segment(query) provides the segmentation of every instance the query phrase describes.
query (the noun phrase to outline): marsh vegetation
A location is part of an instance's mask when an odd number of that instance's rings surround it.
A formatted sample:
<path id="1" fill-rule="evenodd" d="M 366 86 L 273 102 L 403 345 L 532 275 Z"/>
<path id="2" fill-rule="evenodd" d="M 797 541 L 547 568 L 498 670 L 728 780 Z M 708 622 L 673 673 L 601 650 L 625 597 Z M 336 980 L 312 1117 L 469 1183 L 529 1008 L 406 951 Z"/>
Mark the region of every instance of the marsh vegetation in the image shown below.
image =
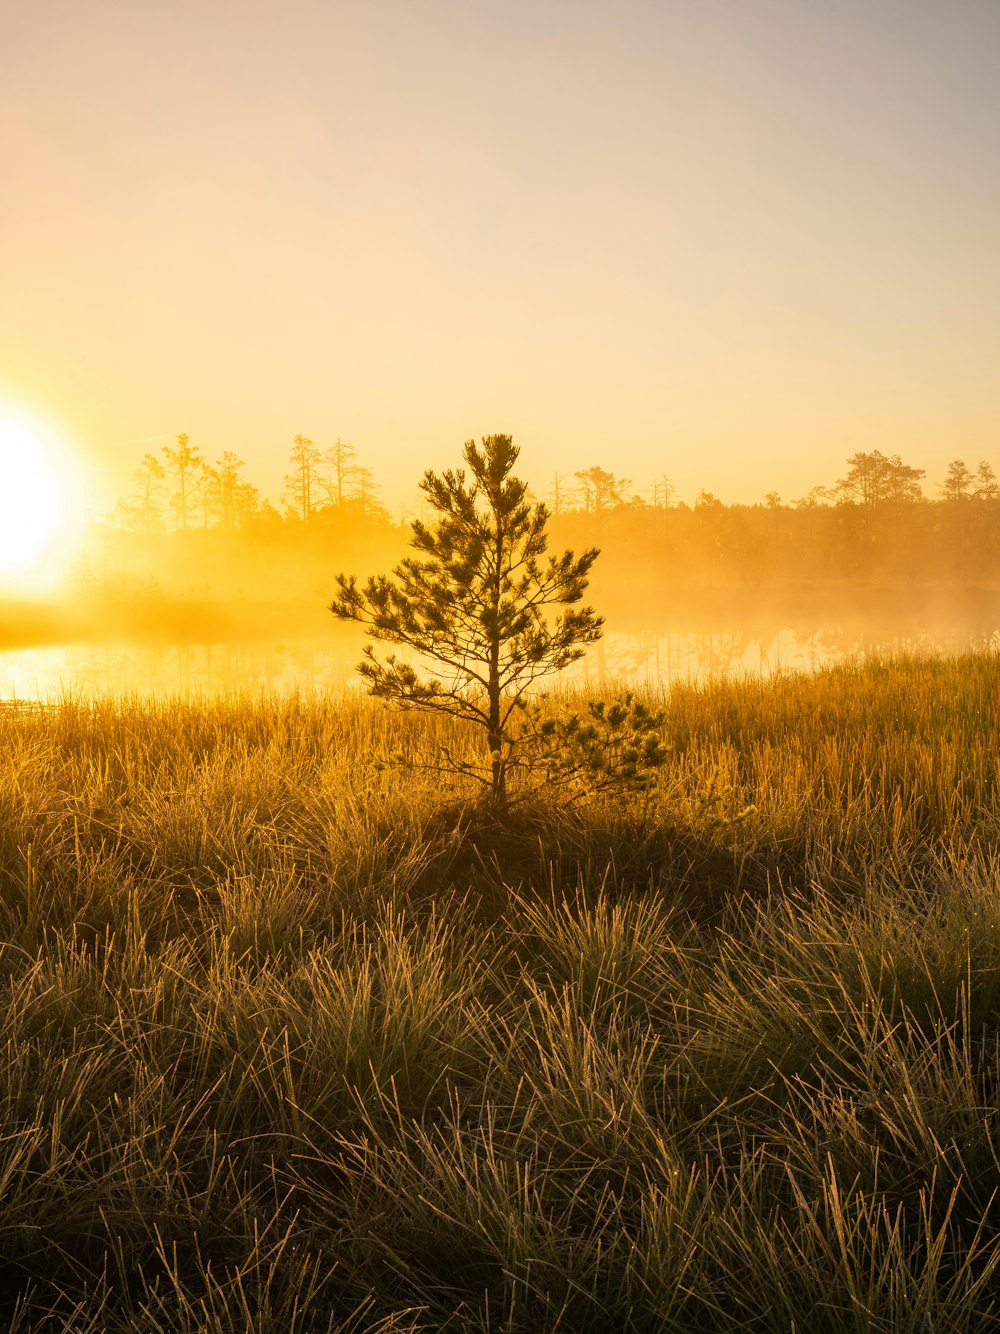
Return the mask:
<path id="1" fill-rule="evenodd" d="M 386 761 L 455 736 L 456 721 L 385 712 L 376 701 L 79 699 L 0 712 L 0 953 L 2 1314 L 10 1330 L 474 1330 L 989 1329 L 996 1328 L 1000 1017 L 1000 714 L 997 657 L 983 655 L 676 689 L 666 698 L 662 737 L 672 756 L 649 794 L 564 802 L 545 792 L 499 819 L 460 785 Z"/>

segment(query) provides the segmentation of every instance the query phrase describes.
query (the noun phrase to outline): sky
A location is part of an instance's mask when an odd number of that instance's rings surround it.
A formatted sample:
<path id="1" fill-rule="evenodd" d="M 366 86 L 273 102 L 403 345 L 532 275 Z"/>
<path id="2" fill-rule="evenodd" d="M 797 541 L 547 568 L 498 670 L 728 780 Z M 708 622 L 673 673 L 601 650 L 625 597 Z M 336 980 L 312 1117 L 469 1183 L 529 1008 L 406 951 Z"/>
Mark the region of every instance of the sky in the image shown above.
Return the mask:
<path id="1" fill-rule="evenodd" d="M 456 465 L 464 439 L 508 431 L 522 448 L 519 470 L 541 492 L 580 467 L 605 466 L 646 494 L 663 475 L 689 503 L 703 487 L 727 502 L 752 502 L 775 489 L 788 501 L 843 475 L 854 451 L 880 449 L 926 470 L 931 494 L 953 457 L 1000 466 L 1000 7 L 991 0 L 496 0 L 283 0 L 5 0 L 0 63 L 0 402 L 41 414 L 67 435 L 108 497 L 124 490 L 141 457 L 185 431 L 210 460 L 233 449 L 258 487 L 276 501 L 294 434 L 353 443 L 394 507 L 411 498 L 423 469 Z"/>

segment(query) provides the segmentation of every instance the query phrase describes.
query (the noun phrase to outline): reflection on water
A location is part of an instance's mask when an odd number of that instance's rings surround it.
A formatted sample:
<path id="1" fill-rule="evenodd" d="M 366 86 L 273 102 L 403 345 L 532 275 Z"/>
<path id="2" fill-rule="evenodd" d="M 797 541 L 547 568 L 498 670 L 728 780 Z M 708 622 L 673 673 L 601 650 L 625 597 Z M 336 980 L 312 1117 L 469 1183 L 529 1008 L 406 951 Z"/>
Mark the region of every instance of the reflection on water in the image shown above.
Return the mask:
<path id="1" fill-rule="evenodd" d="M 56 699 L 66 694 L 123 693 L 142 695 L 277 691 L 324 692 L 365 687 L 355 670 L 359 655 L 356 647 L 316 640 L 214 645 L 139 646 L 123 644 L 71 645 L 0 652 L 0 699 Z M 901 653 L 927 655 L 1000 647 L 1000 632 L 990 631 L 880 637 L 854 629 L 832 627 L 806 632 L 787 628 L 758 635 L 685 631 L 639 635 L 611 633 L 559 679 L 591 688 L 611 679 L 644 686 L 703 681 L 711 677 L 766 677 L 782 671 L 809 671 L 847 660 L 859 661 Z"/>
<path id="2" fill-rule="evenodd" d="M 348 659 L 319 643 L 283 644 L 139 646 L 126 644 L 78 645 L 0 652 L 0 698 L 54 699 L 60 696 L 109 692 L 140 695 L 165 695 L 298 690 L 307 693 L 351 686 L 357 654 Z"/>

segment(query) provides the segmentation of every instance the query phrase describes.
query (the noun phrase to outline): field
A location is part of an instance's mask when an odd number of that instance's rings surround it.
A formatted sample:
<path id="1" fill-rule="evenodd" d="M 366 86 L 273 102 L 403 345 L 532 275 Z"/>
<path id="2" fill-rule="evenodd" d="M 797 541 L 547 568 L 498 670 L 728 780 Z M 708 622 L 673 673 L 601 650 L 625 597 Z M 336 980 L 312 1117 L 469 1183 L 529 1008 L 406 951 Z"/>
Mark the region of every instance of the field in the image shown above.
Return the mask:
<path id="1" fill-rule="evenodd" d="M 392 759 L 448 739 L 438 724 L 357 698 L 144 702 L 114 698 L 0 712 L 0 1316 L 10 1331 L 411 1331 L 992 1330 L 1000 1323 L 1000 663 L 992 656 L 903 661 L 671 692 L 663 732 L 672 757 L 650 795 L 565 802 L 550 788 L 497 819 L 437 775 Z"/>

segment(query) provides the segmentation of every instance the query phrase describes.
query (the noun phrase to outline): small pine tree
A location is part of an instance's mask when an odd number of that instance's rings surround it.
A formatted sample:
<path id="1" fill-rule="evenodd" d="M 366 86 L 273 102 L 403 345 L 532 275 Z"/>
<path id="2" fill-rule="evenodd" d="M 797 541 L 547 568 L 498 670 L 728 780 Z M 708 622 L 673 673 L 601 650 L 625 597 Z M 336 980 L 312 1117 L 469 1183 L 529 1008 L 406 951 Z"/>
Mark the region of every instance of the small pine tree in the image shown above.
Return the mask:
<path id="1" fill-rule="evenodd" d="M 466 720 L 479 729 L 490 759 L 478 772 L 456 761 L 454 768 L 479 778 L 498 807 L 506 805 L 508 773 L 522 732 L 514 725 L 526 692 L 538 678 L 560 671 L 583 654 L 585 646 L 601 638 L 603 621 L 591 607 L 578 608 L 598 549 L 589 549 L 578 558 L 570 550 L 544 561 L 548 512 L 544 504 L 529 505 L 526 484 L 510 474 L 519 452 L 508 435 L 493 435 L 464 446 L 464 457 L 472 476 L 467 484 L 465 471 L 426 472 L 420 486 L 439 519 L 432 527 L 415 520 L 411 544 L 419 555 L 405 559 L 389 577 L 372 578 L 360 589 L 353 577 L 337 576 L 339 592 L 329 607 L 334 616 L 363 623 L 373 639 L 399 644 L 438 665 L 444 676 L 425 674 L 391 654 L 382 662 L 368 644 L 358 671 L 370 682 L 370 693 L 404 706 L 433 710 Z"/>

